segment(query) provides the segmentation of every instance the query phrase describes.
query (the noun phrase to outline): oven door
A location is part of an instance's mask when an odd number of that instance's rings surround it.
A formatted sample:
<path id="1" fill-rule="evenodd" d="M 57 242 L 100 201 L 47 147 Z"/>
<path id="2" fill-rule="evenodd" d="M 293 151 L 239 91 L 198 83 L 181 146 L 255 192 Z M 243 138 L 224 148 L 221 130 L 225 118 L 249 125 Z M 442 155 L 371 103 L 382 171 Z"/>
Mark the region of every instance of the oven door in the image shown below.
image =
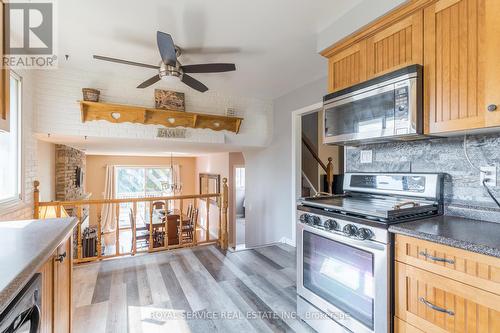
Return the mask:
<path id="1" fill-rule="evenodd" d="M 41 304 L 41 275 L 37 273 L 7 307 L 0 315 L 0 333 L 38 333 L 40 329 L 41 312 L 40 308 Z"/>
<path id="2" fill-rule="evenodd" d="M 336 234 L 316 229 L 298 222 L 297 227 L 297 268 L 298 272 L 297 291 L 300 296 L 316 307 L 321 310 L 337 323 L 355 333 L 389 332 L 390 323 L 389 292 L 389 262 L 388 245 L 370 241 L 365 241 L 349 238 L 340 233 Z"/>

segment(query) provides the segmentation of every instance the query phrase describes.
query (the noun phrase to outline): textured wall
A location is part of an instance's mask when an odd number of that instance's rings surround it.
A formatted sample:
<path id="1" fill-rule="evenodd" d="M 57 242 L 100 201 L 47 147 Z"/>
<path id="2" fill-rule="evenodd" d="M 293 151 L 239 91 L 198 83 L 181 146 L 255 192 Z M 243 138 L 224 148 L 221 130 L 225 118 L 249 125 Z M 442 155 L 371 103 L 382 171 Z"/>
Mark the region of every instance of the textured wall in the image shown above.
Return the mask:
<path id="1" fill-rule="evenodd" d="M 33 136 L 34 119 L 33 100 L 34 96 L 33 91 L 34 84 L 33 73 L 33 70 L 15 72 L 22 77 L 22 108 L 21 112 L 22 122 L 22 165 L 21 169 L 22 177 L 22 191 L 21 200 L 13 205 L 0 205 L 0 221 L 30 219 L 33 215 L 33 181 L 37 179 L 38 167 L 38 160 L 37 141 Z"/>
<path id="2" fill-rule="evenodd" d="M 390 143 L 370 145 L 347 149 L 346 158 L 346 172 L 360 171 L 367 172 L 441 172 L 446 174 L 444 191 L 445 203 L 447 207 L 446 214 L 463 216 L 491 221 L 500 222 L 500 210 L 494 203 L 480 183 L 479 172 L 471 167 L 466 160 L 463 149 L 464 136 L 450 138 L 442 138 L 402 143 Z M 467 140 L 468 154 L 473 163 L 478 167 L 492 165 L 500 166 L 500 135 L 468 136 Z M 360 164 L 360 152 L 364 149 L 373 149 L 373 163 L 367 164 Z M 499 200 L 500 198 L 500 187 L 491 188 Z"/>
<path id="3" fill-rule="evenodd" d="M 80 200 L 84 198 L 85 194 L 86 161 L 85 152 L 63 145 L 56 145 L 56 193 L 56 200 L 63 201 Z M 76 167 L 80 167 L 83 173 L 83 183 L 77 186 Z"/>
<path id="4" fill-rule="evenodd" d="M 156 139 L 156 129 L 162 126 L 124 123 L 114 124 L 105 121 L 81 122 L 80 109 L 79 105 L 76 101 L 82 99 L 81 88 L 86 87 L 92 87 L 101 90 L 100 98 L 101 102 L 138 105 L 154 107 L 154 88 L 169 89 L 185 93 L 187 111 L 211 114 L 224 114 L 227 107 L 234 107 L 238 115 L 244 118 L 239 134 L 224 132 L 216 132 L 206 129 L 188 129 L 186 139 L 176 139 L 175 142 L 206 143 L 248 146 L 264 146 L 271 138 L 271 133 L 272 102 L 258 99 L 239 96 L 230 96 L 210 90 L 204 94 L 196 92 L 182 84 L 171 87 L 162 82 L 145 89 L 135 89 L 138 79 L 126 76 L 127 71 L 121 76 L 114 76 L 108 73 L 66 69 L 62 67 L 55 71 L 45 71 L 36 73 L 36 82 L 35 118 L 36 122 L 35 131 L 39 134 L 51 133 L 53 137 L 61 137 L 65 138 L 79 136 L 119 138 Z"/>

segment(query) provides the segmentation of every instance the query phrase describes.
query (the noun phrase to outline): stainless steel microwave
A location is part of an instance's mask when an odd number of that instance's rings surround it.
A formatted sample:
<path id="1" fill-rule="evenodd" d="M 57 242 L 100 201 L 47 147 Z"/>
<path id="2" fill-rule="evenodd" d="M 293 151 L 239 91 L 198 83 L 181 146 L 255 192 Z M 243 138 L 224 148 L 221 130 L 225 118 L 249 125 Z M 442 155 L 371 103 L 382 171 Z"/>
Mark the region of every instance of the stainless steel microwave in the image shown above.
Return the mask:
<path id="1" fill-rule="evenodd" d="M 342 90 L 324 96 L 324 133 L 323 142 L 327 144 L 350 145 L 398 140 L 411 140 L 424 138 L 423 131 L 423 70 L 421 65 L 412 65 Z"/>

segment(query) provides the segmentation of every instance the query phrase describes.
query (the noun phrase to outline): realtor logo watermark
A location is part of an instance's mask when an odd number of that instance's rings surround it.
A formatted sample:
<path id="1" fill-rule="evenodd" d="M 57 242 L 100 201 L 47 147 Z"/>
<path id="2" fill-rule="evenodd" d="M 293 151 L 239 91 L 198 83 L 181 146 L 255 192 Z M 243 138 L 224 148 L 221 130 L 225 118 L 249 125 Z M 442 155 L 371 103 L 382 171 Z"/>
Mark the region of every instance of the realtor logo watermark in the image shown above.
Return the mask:
<path id="1" fill-rule="evenodd" d="M 54 1 L 46 0 L 48 1 L 11 1 L 5 4 L 5 39 L 4 43 L 5 47 L 2 63 L 2 68 L 25 69 L 53 69 L 57 67 L 56 42 L 55 5 Z"/>

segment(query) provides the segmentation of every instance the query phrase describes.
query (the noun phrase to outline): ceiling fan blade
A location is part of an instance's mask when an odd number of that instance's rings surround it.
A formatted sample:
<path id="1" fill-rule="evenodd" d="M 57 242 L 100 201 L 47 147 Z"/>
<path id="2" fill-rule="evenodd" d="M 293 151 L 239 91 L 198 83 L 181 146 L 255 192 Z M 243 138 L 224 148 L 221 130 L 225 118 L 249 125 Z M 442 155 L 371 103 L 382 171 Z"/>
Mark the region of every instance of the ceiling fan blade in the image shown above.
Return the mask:
<path id="1" fill-rule="evenodd" d="M 158 74 L 141 83 L 137 88 L 145 88 L 150 86 L 159 81 L 160 81 L 160 77 Z"/>
<path id="2" fill-rule="evenodd" d="M 94 60 L 95 59 L 112 62 L 141 67 L 156 69 L 159 69 L 159 66 L 152 65 L 141 63 L 124 60 L 120 59 L 103 56 L 95 55 L 93 55 Z"/>
<path id="3" fill-rule="evenodd" d="M 181 81 L 190 87 L 198 91 L 203 92 L 207 91 L 209 89 L 204 84 L 192 77 L 186 74 L 183 74 L 182 77 Z"/>
<path id="4" fill-rule="evenodd" d="M 213 73 L 233 71 L 236 70 L 235 64 L 229 63 L 211 63 L 209 64 L 200 64 L 188 65 L 182 66 L 183 71 L 186 73 Z"/>
<path id="5" fill-rule="evenodd" d="M 182 48 L 182 53 L 185 54 L 230 54 L 239 53 L 241 52 L 241 48 L 237 47 L 185 47 Z"/>
<path id="6" fill-rule="evenodd" d="M 158 31 L 157 32 L 157 43 L 160 54 L 162 59 L 164 63 L 170 65 L 175 66 L 177 61 L 175 46 L 171 35 Z"/>

